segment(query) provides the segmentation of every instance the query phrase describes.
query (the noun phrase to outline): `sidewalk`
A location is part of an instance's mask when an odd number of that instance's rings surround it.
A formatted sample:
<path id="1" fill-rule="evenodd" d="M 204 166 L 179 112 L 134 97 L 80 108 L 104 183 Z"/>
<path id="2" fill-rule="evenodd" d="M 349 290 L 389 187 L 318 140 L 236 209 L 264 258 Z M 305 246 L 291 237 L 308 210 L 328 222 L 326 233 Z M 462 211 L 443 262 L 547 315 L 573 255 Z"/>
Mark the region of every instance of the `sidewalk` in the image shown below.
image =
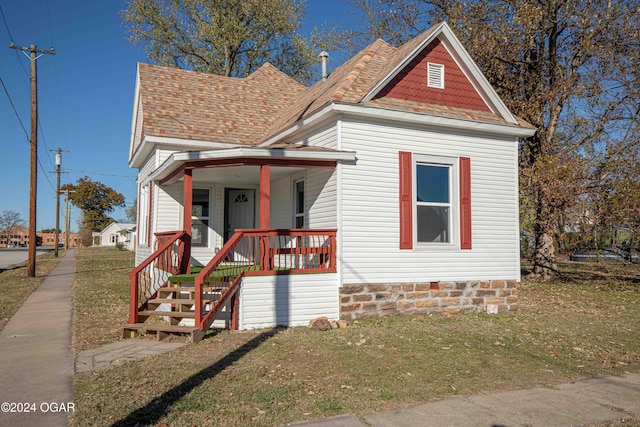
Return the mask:
<path id="1" fill-rule="evenodd" d="M 51 272 L 43 281 L 39 288 L 33 292 L 0 332 L 0 402 L 2 406 L 0 414 L 0 426 L 68 426 L 68 413 L 73 407 L 73 370 L 74 362 L 71 344 L 72 310 L 71 289 L 75 271 L 75 249 L 70 249 Z"/>
<path id="2" fill-rule="evenodd" d="M 629 374 L 624 377 L 607 377 L 591 379 L 560 385 L 554 388 L 534 388 L 508 391 L 476 396 L 459 396 L 433 401 L 402 409 L 366 415 L 361 420 L 348 415 L 310 422 L 290 424 L 297 427 L 435 427 L 453 426 L 460 427 L 491 427 L 542 426 L 547 427 L 592 426 L 603 422 L 626 419 L 625 426 L 638 426 L 638 422 L 632 422 L 628 418 L 640 416 L 640 374 Z"/>

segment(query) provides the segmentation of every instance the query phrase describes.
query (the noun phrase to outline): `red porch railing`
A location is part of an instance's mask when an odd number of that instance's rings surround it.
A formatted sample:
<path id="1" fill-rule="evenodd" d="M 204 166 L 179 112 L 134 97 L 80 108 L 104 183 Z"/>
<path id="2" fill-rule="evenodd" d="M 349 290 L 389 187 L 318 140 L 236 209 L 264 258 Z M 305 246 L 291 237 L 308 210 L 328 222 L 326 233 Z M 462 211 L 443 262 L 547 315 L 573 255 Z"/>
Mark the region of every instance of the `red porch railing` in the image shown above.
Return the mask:
<path id="1" fill-rule="evenodd" d="M 209 327 L 217 314 L 231 297 L 232 305 L 232 329 L 237 329 L 237 302 L 236 295 L 243 277 L 247 275 L 257 275 L 336 272 L 336 230 L 298 229 L 267 229 L 263 230 L 245 229 L 237 231 L 218 253 L 201 271 L 195 278 L 195 311 L 196 327 L 204 331 Z M 222 293 L 215 299 L 215 292 L 204 292 L 205 285 L 211 289 L 218 288 Z"/>
<path id="2" fill-rule="evenodd" d="M 129 274 L 130 282 L 130 303 L 129 324 L 138 323 L 138 311 L 156 294 L 157 289 L 167 284 L 169 276 L 187 272 L 189 267 L 189 261 L 185 251 L 190 236 L 184 231 L 169 231 L 171 232 L 156 233 L 156 250 L 145 261 L 140 264 Z"/>

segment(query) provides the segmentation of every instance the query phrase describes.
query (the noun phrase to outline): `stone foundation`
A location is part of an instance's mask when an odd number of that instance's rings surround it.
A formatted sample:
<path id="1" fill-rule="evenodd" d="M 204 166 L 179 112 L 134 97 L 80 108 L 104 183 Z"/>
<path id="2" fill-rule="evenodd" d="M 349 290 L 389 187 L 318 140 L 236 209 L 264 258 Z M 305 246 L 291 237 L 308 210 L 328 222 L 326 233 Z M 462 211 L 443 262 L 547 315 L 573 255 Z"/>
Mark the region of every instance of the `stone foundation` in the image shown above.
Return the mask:
<path id="1" fill-rule="evenodd" d="M 415 315 L 435 313 L 483 312 L 494 313 L 501 313 L 518 310 L 517 284 L 516 280 L 493 280 L 489 281 L 472 281 L 450 282 L 363 284 L 345 284 L 340 290 L 340 319 L 345 320 L 350 320 L 362 318 L 372 318 L 396 315 Z"/>

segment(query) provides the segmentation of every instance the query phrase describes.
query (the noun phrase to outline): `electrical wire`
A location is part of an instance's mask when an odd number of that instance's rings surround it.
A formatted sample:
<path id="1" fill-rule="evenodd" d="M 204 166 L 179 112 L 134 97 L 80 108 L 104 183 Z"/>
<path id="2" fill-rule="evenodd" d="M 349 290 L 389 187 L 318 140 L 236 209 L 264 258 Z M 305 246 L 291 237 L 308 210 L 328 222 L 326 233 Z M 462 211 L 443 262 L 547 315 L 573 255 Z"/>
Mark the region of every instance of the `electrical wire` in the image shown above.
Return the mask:
<path id="1" fill-rule="evenodd" d="M 9 38 L 12 44 L 14 44 L 14 40 L 11 33 L 1 6 L 0 7 L 0 14 L 4 23 L 4 25 L 9 36 Z M 28 77 L 29 75 L 21 59 L 17 50 L 16 49 L 15 54 L 17 59 L 26 76 Z"/>
<path id="2" fill-rule="evenodd" d="M 62 100 L 61 99 L 61 94 L 59 76 L 59 72 L 58 72 L 56 55 L 53 55 L 54 73 L 56 83 L 57 95 L 63 134 L 64 141 L 66 150 L 70 152 L 69 145 L 67 134 L 68 136 L 67 130 Z M 49 25 L 50 41 L 51 46 L 54 46 L 53 27 L 50 9 L 48 0 L 46 2 L 46 7 Z"/>
<path id="3" fill-rule="evenodd" d="M 1 77 L 0 78 L 0 83 L 2 86 L 6 94 L 10 104 L 25 134 L 27 142 L 31 141 L 30 140 L 29 135 L 20 117 L 9 93 Z"/>
<path id="4" fill-rule="evenodd" d="M 133 178 L 137 178 L 137 176 L 128 175 L 110 174 L 100 173 L 87 171 L 72 169 L 66 169 L 69 171 L 83 173 L 91 175 L 108 176 L 116 177 Z"/>

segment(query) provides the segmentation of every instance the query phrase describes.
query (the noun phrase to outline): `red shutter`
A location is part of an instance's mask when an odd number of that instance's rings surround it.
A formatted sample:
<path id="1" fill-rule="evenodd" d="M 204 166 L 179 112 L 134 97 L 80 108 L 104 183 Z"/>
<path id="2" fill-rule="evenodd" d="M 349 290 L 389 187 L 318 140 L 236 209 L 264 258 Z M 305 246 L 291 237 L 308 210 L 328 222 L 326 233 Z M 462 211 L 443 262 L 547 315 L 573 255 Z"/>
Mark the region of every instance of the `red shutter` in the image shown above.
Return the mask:
<path id="1" fill-rule="evenodd" d="M 401 152 L 399 154 L 399 208 L 400 230 L 400 249 L 412 249 L 413 238 L 412 225 L 413 200 L 412 199 L 412 172 L 413 168 L 411 152 Z"/>
<path id="2" fill-rule="evenodd" d="M 471 181 L 470 158 L 466 157 L 461 157 L 459 166 L 460 168 L 460 245 L 461 249 L 472 249 L 471 209 Z"/>

